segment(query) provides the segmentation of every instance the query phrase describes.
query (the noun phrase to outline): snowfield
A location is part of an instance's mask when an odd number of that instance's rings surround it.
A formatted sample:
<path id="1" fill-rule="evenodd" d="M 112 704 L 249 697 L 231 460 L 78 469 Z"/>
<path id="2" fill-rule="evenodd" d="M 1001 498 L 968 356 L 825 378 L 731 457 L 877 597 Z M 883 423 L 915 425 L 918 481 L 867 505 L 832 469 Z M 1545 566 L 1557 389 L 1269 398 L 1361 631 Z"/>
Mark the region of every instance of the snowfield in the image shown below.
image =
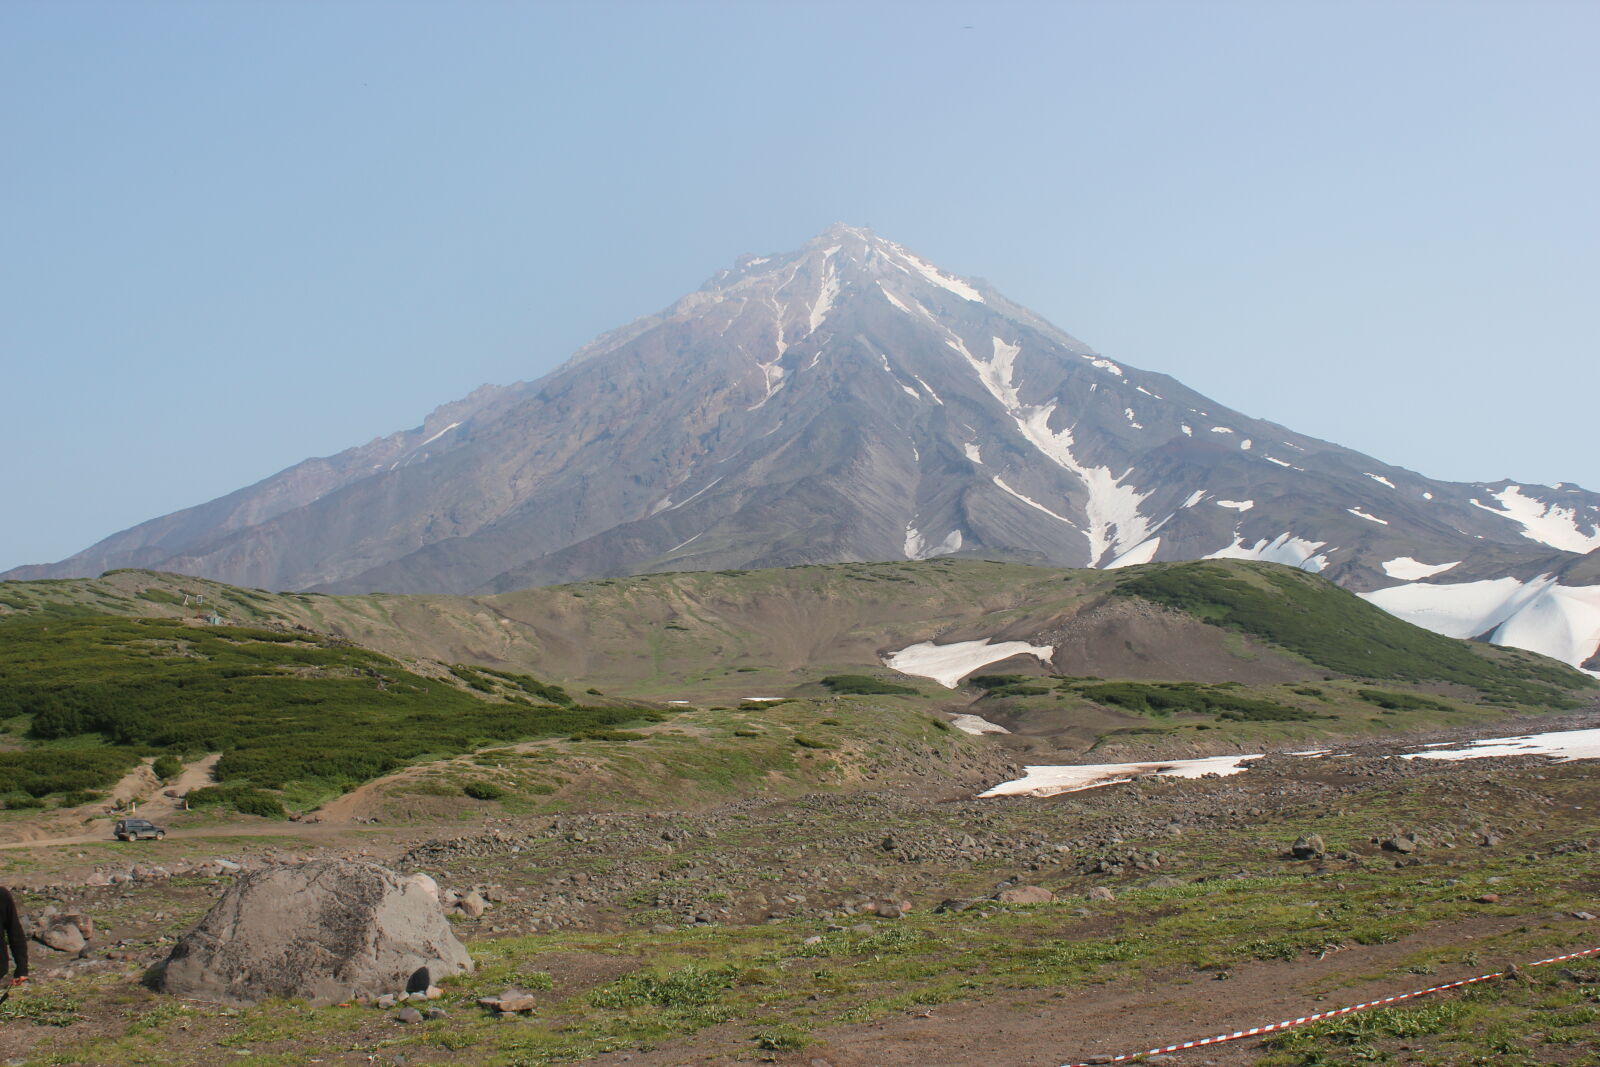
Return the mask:
<path id="1" fill-rule="evenodd" d="M 1233 544 L 1203 557 L 1207 559 L 1245 559 L 1279 563 L 1315 573 L 1324 570 L 1329 563 L 1327 554 L 1316 554 L 1327 542 L 1315 542 L 1295 536 L 1287 531 L 1270 541 L 1262 539 L 1249 546 L 1244 545 L 1242 534 L 1236 528 Z"/>
<path id="2" fill-rule="evenodd" d="M 1587 517 L 1581 517 L 1575 509 L 1547 503 L 1522 494 L 1520 486 L 1513 485 L 1491 495 L 1501 504 L 1500 508 L 1489 507 L 1473 497 L 1471 504 L 1521 524 L 1523 536 L 1559 549 L 1582 554 L 1600 548 L 1600 517 L 1591 510 Z"/>
<path id="3" fill-rule="evenodd" d="M 1407 581 L 1413 581 L 1427 578 L 1446 571 L 1460 564 L 1460 560 L 1437 565 L 1427 564 L 1410 557 L 1403 556 L 1384 562 L 1381 567 L 1389 577 Z"/>
<path id="4" fill-rule="evenodd" d="M 979 735 L 993 733 L 1006 734 L 1011 732 L 1005 728 L 974 714 L 961 714 L 953 717 L 951 724 L 957 729 L 968 734 Z"/>
<path id="5" fill-rule="evenodd" d="M 1147 775 L 1197 778 L 1207 774 L 1230 775 L 1242 772 L 1249 761 L 1261 758 L 1262 753 L 1155 762 L 1095 765 L 1025 766 L 1026 777 L 1002 783 L 980 794 L 980 798 L 1008 796 L 1048 797 L 1123 782 Z"/>
<path id="6" fill-rule="evenodd" d="M 1452 637 L 1469 638 L 1487 634 L 1490 642 L 1539 652 L 1580 668 L 1600 650 L 1600 586 L 1563 587 L 1552 577 L 1543 574 L 1526 583 L 1512 577 L 1455 584 L 1408 583 L 1359 595 L 1382 609 L 1423 628 Z"/>
<path id="7" fill-rule="evenodd" d="M 1519 755 L 1546 755 L 1563 762 L 1579 759 L 1600 759 L 1600 728 L 1524 735 L 1507 738 L 1482 739 L 1460 747 L 1450 748 L 1446 744 L 1426 746 L 1425 751 L 1403 755 L 1404 759 L 1430 759 L 1457 760 Z"/>
<path id="8" fill-rule="evenodd" d="M 1195 778 L 1208 774 L 1227 776 L 1247 770 L 1249 762 L 1263 757 L 1260 753 L 1181 760 L 1094 765 L 1027 766 L 1025 777 L 1002 783 L 978 795 L 982 798 L 1009 796 L 1045 797 L 1125 782 L 1148 775 Z M 1579 759 L 1600 759 L 1600 729 L 1584 729 L 1478 740 L 1453 747 L 1450 742 L 1427 746 L 1423 751 L 1400 755 L 1405 759 L 1460 760 L 1498 756 L 1545 755 L 1562 762 Z M 1328 755 L 1332 749 L 1316 749 L 1285 754 L 1308 758 Z"/>
<path id="9" fill-rule="evenodd" d="M 905 674 L 929 678 L 948 688 L 956 688 L 961 679 L 984 666 L 1020 654 L 1032 655 L 1048 666 L 1055 653 L 1053 647 L 1046 645 L 1035 646 L 1022 641 L 993 643 L 991 638 L 940 645 L 924 641 L 884 655 L 881 661 L 890 668 Z"/>

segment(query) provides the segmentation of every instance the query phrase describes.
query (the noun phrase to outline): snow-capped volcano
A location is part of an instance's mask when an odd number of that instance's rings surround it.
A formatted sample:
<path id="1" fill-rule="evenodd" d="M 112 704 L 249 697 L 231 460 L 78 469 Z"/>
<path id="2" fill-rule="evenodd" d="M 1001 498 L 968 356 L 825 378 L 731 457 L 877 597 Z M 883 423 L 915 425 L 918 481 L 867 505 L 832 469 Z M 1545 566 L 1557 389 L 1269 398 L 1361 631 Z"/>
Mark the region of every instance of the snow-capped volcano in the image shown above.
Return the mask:
<path id="1" fill-rule="evenodd" d="M 1314 570 L 1422 622 L 1430 593 L 1400 595 L 1395 586 L 1441 589 L 1501 580 L 1575 588 L 1562 569 L 1600 547 L 1600 496 L 1575 486 L 1443 483 L 1220 406 L 1170 378 L 1108 359 L 977 280 L 960 277 L 867 230 L 838 224 L 791 253 L 743 259 L 664 311 L 602 336 L 539 381 L 482 389 L 431 414 L 421 427 L 299 465 L 234 494 L 121 532 L 57 565 L 17 569 L 6 577 L 90 576 L 108 568 L 139 565 L 268 588 L 412 592 L 496 591 L 587 577 L 665 570 L 742 568 L 960 554 L 1080 567 L 1114 567 L 1168 559 L 1228 557 L 1270 560 Z M 1513 642 L 1515 616 L 1493 613 L 1492 631 Z"/>

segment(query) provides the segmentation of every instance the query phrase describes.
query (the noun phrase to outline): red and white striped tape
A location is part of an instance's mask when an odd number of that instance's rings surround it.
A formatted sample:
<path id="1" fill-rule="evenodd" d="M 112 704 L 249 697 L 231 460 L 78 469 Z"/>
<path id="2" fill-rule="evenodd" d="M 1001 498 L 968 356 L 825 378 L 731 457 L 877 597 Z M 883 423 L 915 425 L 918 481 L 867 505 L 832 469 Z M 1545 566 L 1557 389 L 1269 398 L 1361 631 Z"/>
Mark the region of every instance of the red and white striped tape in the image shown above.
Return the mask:
<path id="1" fill-rule="evenodd" d="M 1501 971 L 1327 1011 L 1225 1034 L 1108 1057 L 1096 1057 L 1091 1060 L 1068 1064 L 1062 1067 L 1086 1067 L 1123 1062 L 1145 1056 L 1165 1054 L 1253 1037 L 1363 1010 L 1503 977 L 1512 972 Z M 1522 965 L 1524 969 L 1600 954 L 1600 946 Z"/>

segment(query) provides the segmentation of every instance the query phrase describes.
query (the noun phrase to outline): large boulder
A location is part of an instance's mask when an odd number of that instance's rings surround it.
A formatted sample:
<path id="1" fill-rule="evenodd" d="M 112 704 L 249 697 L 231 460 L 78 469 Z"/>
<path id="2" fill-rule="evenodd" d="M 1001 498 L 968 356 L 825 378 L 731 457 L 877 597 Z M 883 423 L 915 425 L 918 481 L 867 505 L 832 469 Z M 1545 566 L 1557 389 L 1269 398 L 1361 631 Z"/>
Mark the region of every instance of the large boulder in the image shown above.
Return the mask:
<path id="1" fill-rule="evenodd" d="M 240 876 L 196 927 L 180 939 L 167 959 L 152 969 L 148 982 L 159 991 L 222 1004 L 247 1005 L 272 997 L 302 998 L 317 1006 L 404 990 L 426 969 L 422 982 L 472 970 L 471 959 L 450 928 L 429 878 L 403 876 L 373 863 L 326 860 L 266 869 Z"/>

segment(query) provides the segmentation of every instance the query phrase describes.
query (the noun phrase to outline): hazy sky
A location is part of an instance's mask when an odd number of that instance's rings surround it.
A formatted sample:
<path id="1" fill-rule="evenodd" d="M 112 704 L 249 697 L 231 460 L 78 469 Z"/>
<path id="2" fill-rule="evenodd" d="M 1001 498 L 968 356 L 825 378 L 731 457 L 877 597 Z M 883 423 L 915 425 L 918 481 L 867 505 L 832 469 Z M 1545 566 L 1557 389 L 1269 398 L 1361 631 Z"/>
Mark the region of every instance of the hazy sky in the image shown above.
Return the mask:
<path id="1" fill-rule="evenodd" d="M 409 426 L 480 384 L 538 377 L 595 334 L 666 305 L 742 254 L 790 250 L 834 220 L 867 225 L 958 274 L 981 277 L 1117 360 L 1172 374 L 1221 402 L 1440 478 L 1578 482 L 1600 490 L 1595 329 L 1600 260 L 1600 3 L 1450 2 L 792 2 L 87 2 L 7 0 L 0 13 L 0 567 L 57 559 L 133 523 L 240 488 L 293 463 Z"/>

